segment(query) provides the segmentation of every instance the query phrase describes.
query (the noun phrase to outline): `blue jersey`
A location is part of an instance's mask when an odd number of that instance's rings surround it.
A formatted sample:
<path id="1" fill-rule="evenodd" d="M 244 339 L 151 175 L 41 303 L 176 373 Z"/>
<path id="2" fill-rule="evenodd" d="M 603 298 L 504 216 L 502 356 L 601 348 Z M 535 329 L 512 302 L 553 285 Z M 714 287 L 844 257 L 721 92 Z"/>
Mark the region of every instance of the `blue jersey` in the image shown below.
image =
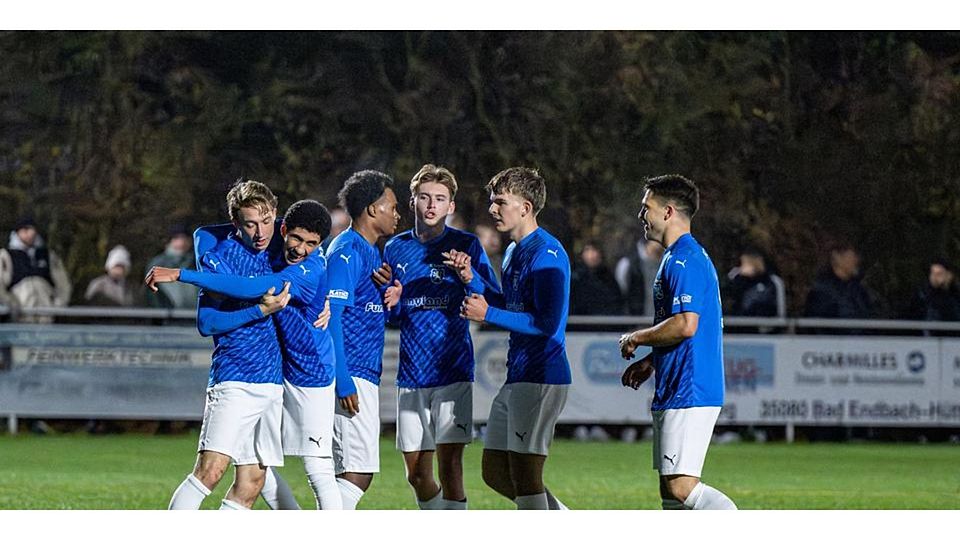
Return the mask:
<path id="1" fill-rule="evenodd" d="M 278 245 L 269 249 L 275 273 L 253 278 L 204 273 L 181 270 L 180 281 L 193 284 L 203 289 L 228 295 L 234 298 L 257 300 L 271 287 L 277 292 L 282 289 L 285 283 L 290 283 L 291 300 L 288 307 L 272 315 L 278 327 L 283 359 L 283 377 L 292 384 L 303 387 L 322 387 L 331 384 L 334 379 L 335 366 L 332 342 L 327 330 L 314 328 L 312 323 L 323 309 L 327 291 L 326 278 L 326 263 L 319 249 L 296 265 L 287 265 L 282 255 L 282 248 Z M 234 227 L 230 225 L 218 225 L 201 228 L 198 233 L 202 232 L 215 238 L 225 238 Z"/>
<path id="2" fill-rule="evenodd" d="M 503 296 L 484 290 L 484 295 L 490 305 L 485 320 L 511 331 L 509 342 L 506 383 L 525 382 L 548 384 L 571 384 L 571 375 L 565 348 L 565 331 L 569 307 L 570 277 L 570 264 L 568 256 L 560 242 L 542 228 L 538 228 L 517 243 L 511 243 L 505 252 L 502 275 Z"/>
<path id="3" fill-rule="evenodd" d="M 444 266 L 442 253 L 454 249 L 470 255 L 475 279 L 485 279 L 496 286 L 496 276 L 476 235 L 447 226 L 438 237 L 423 244 L 411 230 L 397 235 L 386 244 L 383 256 L 393 269 L 393 277 L 403 285 L 402 297 L 392 316 L 400 321 L 400 343 L 397 385 L 406 388 L 427 388 L 474 380 L 474 352 L 467 319 L 460 318 L 460 309 L 465 293 L 465 287 L 453 271 Z"/>
<path id="4" fill-rule="evenodd" d="M 284 268 L 273 275 L 283 282 L 290 281 L 292 298 L 288 307 L 274 314 L 278 326 L 282 348 L 284 354 L 283 375 L 285 379 L 295 386 L 306 387 L 324 387 L 333 383 L 335 376 L 335 356 L 331 337 L 327 329 L 313 328 L 313 323 L 323 311 L 327 293 L 327 276 L 326 261 L 322 254 L 322 250 L 318 249 L 299 264 L 290 266 L 283 263 Z M 294 294 L 294 284 L 299 282 L 310 282 L 314 287 L 314 294 L 303 293 L 300 297 Z"/>
<path id="5" fill-rule="evenodd" d="M 715 267 L 703 247 L 689 234 L 685 234 L 667 249 L 662 258 L 653 289 L 656 324 L 678 313 L 687 312 L 697 313 L 699 318 L 695 335 L 673 346 L 653 348 L 656 388 L 651 410 L 659 410 L 724 405 L 724 384 L 721 305 L 718 279 Z"/>
<path id="6" fill-rule="evenodd" d="M 212 386 L 225 381 L 235 381 L 253 383 L 282 383 L 281 356 L 276 330 L 272 321 L 267 318 L 258 318 L 230 331 L 213 336 L 214 348 L 208 385 Z M 251 276 L 258 276 L 271 273 L 268 252 L 256 252 L 249 248 L 234 234 L 200 257 L 200 267 L 203 272 Z M 202 318 L 205 308 L 230 313 L 258 309 L 251 302 L 229 298 L 216 299 L 207 292 L 201 291 L 198 310 Z"/>
<path id="7" fill-rule="evenodd" d="M 372 279 L 372 273 L 382 265 L 382 259 L 377 248 L 369 243 L 358 233 L 351 228 L 338 235 L 331 244 L 327 258 L 329 293 L 330 302 L 343 307 L 342 324 L 344 356 L 350 374 L 378 384 L 381 376 L 385 326 L 384 308 L 381 293 Z"/>

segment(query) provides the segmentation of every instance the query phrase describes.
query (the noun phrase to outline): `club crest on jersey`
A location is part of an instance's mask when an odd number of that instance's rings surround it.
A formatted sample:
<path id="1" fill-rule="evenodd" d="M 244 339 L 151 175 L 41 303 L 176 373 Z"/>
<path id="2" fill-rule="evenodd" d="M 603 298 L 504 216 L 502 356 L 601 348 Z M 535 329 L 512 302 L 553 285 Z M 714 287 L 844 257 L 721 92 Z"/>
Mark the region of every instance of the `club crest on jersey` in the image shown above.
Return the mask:
<path id="1" fill-rule="evenodd" d="M 442 283 L 444 276 L 444 267 L 435 265 L 430 265 L 430 279 L 432 283 L 437 284 Z"/>

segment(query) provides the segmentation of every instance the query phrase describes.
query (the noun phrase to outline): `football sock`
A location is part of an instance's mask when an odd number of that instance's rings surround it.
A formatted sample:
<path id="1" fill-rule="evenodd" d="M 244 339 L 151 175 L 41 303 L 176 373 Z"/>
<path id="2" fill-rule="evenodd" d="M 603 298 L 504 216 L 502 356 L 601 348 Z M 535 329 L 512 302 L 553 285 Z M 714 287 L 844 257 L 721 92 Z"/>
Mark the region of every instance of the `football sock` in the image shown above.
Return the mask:
<path id="1" fill-rule="evenodd" d="M 548 510 L 570 510 L 565 505 L 550 492 L 550 490 L 545 488 L 545 493 L 547 498 Z"/>
<path id="2" fill-rule="evenodd" d="M 444 509 L 444 501 L 442 497 L 443 493 L 441 489 L 434 497 L 428 500 L 423 501 L 418 499 L 417 502 L 419 509 L 424 510 L 439 510 Z"/>
<path id="3" fill-rule="evenodd" d="M 682 510 L 686 509 L 683 503 L 675 499 L 670 498 L 668 499 L 662 499 L 661 502 L 663 510 Z"/>
<path id="4" fill-rule="evenodd" d="M 342 500 L 342 505 L 344 510 L 355 510 L 358 503 L 364 494 L 363 490 L 354 484 L 342 478 L 338 478 L 336 482 L 340 492 Z"/>
<path id="5" fill-rule="evenodd" d="M 467 500 L 458 501 L 443 499 L 441 509 L 448 510 L 467 510 L 468 506 L 467 504 Z"/>
<path id="6" fill-rule="evenodd" d="M 333 459 L 328 457 L 320 457 L 306 456 L 302 459 L 309 484 L 315 495 L 318 510 L 343 510 L 343 502 L 340 489 L 334 471 Z"/>
<path id="7" fill-rule="evenodd" d="M 175 491 L 169 504 L 168 509 L 173 510 L 198 510 L 202 502 L 211 492 L 203 483 L 192 474 L 189 474 L 183 482 L 178 487 Z"/>
<path id="8" fill-rule="evenodd" d="M 683 504 L 685 508 L 696 510 L 736 510 L 737 508 L 733 501 L 720 491 L 700 482 L 692 491 Z"/>
<path id="9" fill-rule="evenodd" d="M 518 510 L 549 510 L 546 493 L 540 493 L 531 495 L 519 496 L 514 499 Z"/>
<path id="10" fill-rule="evenodd" d="M 223 499 L 219 510 L 249 510 L 239 503 L 226 499 Z"/>
<path id="11" fill-rule="evenodd" d="M 260 493 L 269 508 L 273 510 L 297 510 L 301 509 L 291 489 L 284 479 L 281 477 L 274 467 L 269 467 L 265 475 L 264 485 Z"/>

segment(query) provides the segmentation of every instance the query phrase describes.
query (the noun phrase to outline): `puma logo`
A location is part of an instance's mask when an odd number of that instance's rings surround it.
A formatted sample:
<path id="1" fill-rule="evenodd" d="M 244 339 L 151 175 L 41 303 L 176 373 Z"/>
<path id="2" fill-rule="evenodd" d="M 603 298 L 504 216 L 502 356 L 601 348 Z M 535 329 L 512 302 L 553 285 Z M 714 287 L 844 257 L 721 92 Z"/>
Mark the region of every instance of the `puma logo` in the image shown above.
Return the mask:
<path id="1" fill-rule="evenodd" d="M 315 439 L 311 437 L 308 437 L 308 441 L 313 442 L 318 446 L 319 449 L 320 445 L 320 441 L 322 438 L 323 437 L 319 437 Z"/>
<path id="2" fill-rule="evenodd" d="M 455 424 L 456 426 L 462 430 L 463 430 L 464 434 L 467 434 L 467 424 L 463 423 L 465 424 Z"/>
<path id="3" fill-rule="evenodd" d="M 675 263 L 685 268 L 685 263 L 686 265 L 687 260 L 682 260 L 684 261 L 678 260 L 676 260 Z"/>
<path id="4" fill-rule="evenodd" d="M 547 249 L 546 252 L 553 255 L 556 259 L 558 256 L 558 251 L 560 250 L 553 250 Z"/>
<path id="5" fill-rule="evenodd" d="M 212 259 L 211 260 L 210 258 L 209 263 L 213 268 L 215 270 L 216 270 L 220 263 L 219 261 Z"/>
<path id="6" fill-rule="evenodd" d="M 338 255 L 348 264 L 349 264 L 349 261 L 352 256 L 347 256 L 343 254 Z"/>
<path id="7" fill-rule="evenodd" d="M 515 432 L 515 435 L 523 442 L 526 435 L 529 432 L 523 432 L 523 434 L 519 433 L 520 432 Z"/>
<path id="8" fill-rule="evenodd" d="M 396 264 L 396 266 L 399 271 L 405 272 L 406 268 L 407 267 L 409 263 L 405 263 L 401 264 L 400 263 Z"/>
<path id="9" fill-rule="evenodd" d="M 676 466 L 675 459 L 677 456 L 675 453 L 672 457 L 664 454 L 663 458 L 669 461 L 674 466 Z"/>
<path id="10" fill-rule="evenodd" d="M 304 276 L 305 275 L 311 271 L 305 267 L 305 266 L 301 264 L 299 267 L 303 272 Z"/>

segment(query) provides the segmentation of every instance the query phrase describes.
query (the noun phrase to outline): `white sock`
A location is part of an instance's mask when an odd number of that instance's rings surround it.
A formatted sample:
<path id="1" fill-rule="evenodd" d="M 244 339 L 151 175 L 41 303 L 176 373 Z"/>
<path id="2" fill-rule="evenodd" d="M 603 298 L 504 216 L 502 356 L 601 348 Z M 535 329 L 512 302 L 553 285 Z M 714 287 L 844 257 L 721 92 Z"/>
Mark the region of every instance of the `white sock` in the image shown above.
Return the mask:
<path id="1" fill-rule="evenodd" d="M 226 499 L 223 499 L 219 510 L 249 510 L 239 503 Z"/>
<path id="2" fill-rule="evenodd" d="M 442 488 L 434 497 L 430 499 L 425 501 L 417 499 L 417 504 L 420 510 L 440 510 L 444 509 L 444 501 L 442 495 L 443 495 Z"/>
<path id="3" fill-rule="evenodd" d="M 468 508 L 467 500 L 458 501 L 443 499 L 441 509 L 446 510 L 467 510 Z"/>
<path id="4" fill-rule="evenodd" d="M 168 510 L 198 510 L 202 502 L 211 492 L 203 483 L 192 474 L 189 474 L 183 482 L 178 487 L 175 491 L 168 506 Z"/>
<path id="5" fill-rule="evenodd" d="M 686 509 L 683 503 L 675 499 L 669 498 L 671 499 L 662 499 L 661 502 L 663 510 L 682 510 Z"/>
<path id="6" fill-rule="evenodd" d="M 265 475 L 264 485 L 260 494 L 270 509 L 275 510 L 299 510 L 301 509 L 287 482 L 281 477 L 274 467 L 269 467 Z"/>
<path id="7" fill-rule="evenodd" d="M 546 493 L 536 494 L 516 497 L 514 501 L 516 504 L 518 510 L 549 510 Z"/>
<path id="8" fill-rule="evenodd" d="M 338 485 L 334 470 L 333 459 L 328 457 L 315 457 L 307 456 L 302 459 L 309 484 L 315 495 L 318 510 L 342 510 L 343 506 L 341 491 Z"/>
<path id="9" fill-rule="evenodd" d="M 545 488 L 545 493 L 547 498 L 548 510 L 570 510 L 565 505 L 550 492 L 550 490 Z"/>
<path id="10" fill-rule="evenodd" d="M 691 492 L 683 504 L 684 508 L 696 510 L 736 510 L 737 508 L 733 501 L 724 494 L 718 490 L 700 482 Z"/>
<path id="11" fill-rule="evenodd" d="M 363 490 L 354 484 L 343 478 L 337 478 L 336 482 L 340 492 L 342 500 L 342 505 L 344 510 L 355 510 L 358 503 L 364 494 Z"/>

